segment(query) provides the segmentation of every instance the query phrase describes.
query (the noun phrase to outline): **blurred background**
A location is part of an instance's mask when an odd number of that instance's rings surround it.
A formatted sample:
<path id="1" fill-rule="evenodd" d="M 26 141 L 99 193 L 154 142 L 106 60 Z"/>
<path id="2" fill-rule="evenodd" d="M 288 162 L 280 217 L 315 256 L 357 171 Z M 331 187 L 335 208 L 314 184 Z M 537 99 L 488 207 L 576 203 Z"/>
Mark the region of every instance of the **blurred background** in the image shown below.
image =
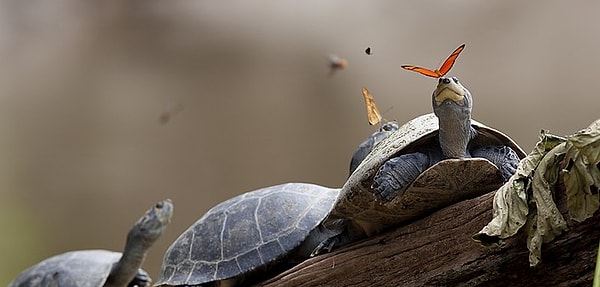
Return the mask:
<path id="1" fill-rule="evenodd" d="M 402 122 L 431 111 L 430 96 L 437 81 L 399 68 L 408 63 L 435 69 L 462 42 L 467 46 L 449 75 L 458 76 L 475 97 L 474 118 L 508 133 L 529 153 L 542 128 L 557 134 L 568 134 L 584 128 L 599 117 L 597 83 L 600 73 L 599 2 L 531 1 L 252 1 L 77 1 L 73 0 L 35 1 L 4 0 L 0 2 L 0 221 L 0 286 L 6 286 L 20 271 L 49 256 L 69 250 L 97 248 L 122 250 L 129 227 L 156 201 L 171 197 L 176 207 L 172 223 L 146 260 L 145 267 L 156 280 L 164 251 L 175 238 L 215 204 L 249 190 L 291 181 L 341 186 L 347 176 L 349 161 L 356 146 L 376 129 L 368 124 L 360 87 L 368 86 L 385 118 Z M 330 76 L 327 57 L 331 52 L 349 61 L 349 67 Z M 373 56 L 363 52 L 371 46 Z"/>

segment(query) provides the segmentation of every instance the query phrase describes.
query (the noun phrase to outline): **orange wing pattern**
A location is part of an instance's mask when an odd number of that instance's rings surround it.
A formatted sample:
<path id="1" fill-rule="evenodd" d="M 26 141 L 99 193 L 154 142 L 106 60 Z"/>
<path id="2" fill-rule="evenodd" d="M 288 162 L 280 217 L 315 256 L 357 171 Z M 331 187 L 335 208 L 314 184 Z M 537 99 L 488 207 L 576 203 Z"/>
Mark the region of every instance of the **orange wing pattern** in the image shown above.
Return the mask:
<path id="1" fill-rule="evenodd" d="M 403 68 L 410 71 L 414 71 L 426 76 L 437 78 L 442 77 L 448 73 L 454 64 L 459 55 L 465 48 L 465 44 L 461 44 L 458 48 L 454 50 L 451 54 L 444 62 L 439 69 L 433 70 L 433 71 L 426 68 L 416 66 L 406 65 L 400 66 Z"/>
<path id="2" fill-rule="evenodd" d="M 367 115 L 368 121 L 370 125 L 375 125 L 381 122 L 382 118 L 378 109 L 376 105 L 373 97 L 365 86 L 362 88 L 362 92 L 365 102 L 367 111 Z"/>
<path id="3" fill-rule="evenodd" d="M 400 67 L 410 71 L 414 71 L 426 76 L 437 78 L 442 77 L 442 76 L 438 70 L 435 70 L 433 71 L 426 68 L 418 67 L 416 66 L 404 65 Z"/>

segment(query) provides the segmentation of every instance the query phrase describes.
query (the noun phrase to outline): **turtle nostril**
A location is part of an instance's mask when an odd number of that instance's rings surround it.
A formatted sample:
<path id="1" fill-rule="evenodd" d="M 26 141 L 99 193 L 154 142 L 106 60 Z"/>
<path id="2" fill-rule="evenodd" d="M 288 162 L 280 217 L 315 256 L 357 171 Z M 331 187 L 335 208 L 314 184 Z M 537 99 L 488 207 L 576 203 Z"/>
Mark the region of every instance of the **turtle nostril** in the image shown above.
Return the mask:
<path id="1" fill-rule="evenodd" d="M 443 83 L 448 84 L 450 83 L 450 79 L 448 78 L 443 78 L 441 79 Z"/>

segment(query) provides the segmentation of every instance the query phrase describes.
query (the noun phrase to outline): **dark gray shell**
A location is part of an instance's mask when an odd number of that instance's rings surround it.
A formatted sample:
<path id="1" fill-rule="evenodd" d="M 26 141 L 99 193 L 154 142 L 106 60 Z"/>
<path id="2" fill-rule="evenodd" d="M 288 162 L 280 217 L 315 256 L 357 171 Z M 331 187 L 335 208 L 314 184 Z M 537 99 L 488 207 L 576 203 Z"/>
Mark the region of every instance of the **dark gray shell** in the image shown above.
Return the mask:
<path id="1" fill-rule="evenodd" d="M 155 286 L 170 285 L 195 285 L 232 278 L 253 271 L 285 256 L 302 243 L 330 211 L 339 193 L 339 189 L 332 189 L 306 183 L 290 183 L 251 191 L 223 202 L 214 207 L 183 233 L 179 237 L 168 249 L 165 255 L 159 278 Z"/>
<path id="2" fill-rule="evenodd" d="M 80 251 L 73 251 L 61 254 L 48 258 L 24 271 L 8 285 L 11 287 L 56 286 L 65 287 L 101 287 L 105 282 L 110 272 L 112 267 L 121 257 L 122 253 L 104 250 L 84 250 Z"/>
<path id="3" fill-rule="evenodd" d="M 495 190 L 503 183 L 502 177 L 496 166 L 487 160 L 479 158 L 456 160 L 444 160 L 434 165 L 422 173 L 403 194 L 389 202 L 380 201 L 374 194 L 371 187 L 373 177 L 383 163 L 391 158 L 402 154 L 414 152 L 417 148 L 429 145 L 437 145 L 438 119 L 434 114 L 430 113 L 416 118 L 406 123 L 388 137 L 382 140 L 362 162 L 351 175 L 343 187 L 337 202 L 324 224 L 327 226 L 339 219 L 349 219 L 363 228 L 367 234 L 376 233 L 385 228 L 413 220 L 429 212 L 449 205 L 455 202 Z M 511 139 L 503 133 L 472 120 L 472 125 L 478 134 L 471 142 L 471 147 L 480 147 L 500 145 L 507 145 L 517 152 L 521 159 L 525 156 L 523 150 Z"/>

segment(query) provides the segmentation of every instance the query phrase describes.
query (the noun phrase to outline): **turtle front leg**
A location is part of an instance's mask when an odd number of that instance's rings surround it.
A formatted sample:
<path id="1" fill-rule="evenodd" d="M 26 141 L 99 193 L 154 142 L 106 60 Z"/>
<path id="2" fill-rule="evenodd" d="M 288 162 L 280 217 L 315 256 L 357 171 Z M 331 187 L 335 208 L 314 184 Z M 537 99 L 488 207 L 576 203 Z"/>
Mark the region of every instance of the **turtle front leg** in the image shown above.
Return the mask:
<path id="1" fill-rule="evenodd" d="M 406 154 L 389 160 L 383 164 L 375 175 L 373 179 L 372 189 L 377 197 L 387 202 L 391 201 L 407 189 L 414 180 L 425 170 L 431 165 L 429 156 L 423 153 L 415 152 L 416 153 Z"/>
<path id="2" fill-rule="evenodd" d="M 346 219 L 337 219 L 330 222 L 327 227 L 326 227 L 321 224 L 316 227 L 309 235 L 305 243 L 314 248 L 310 252 L 310 257 L 322 254 L 331 252 L 334 248 L 340 246 L 346 236 L 348 225 L 350 221 Z"/>
<path id="3" fill-rule="evenodd" d="M 507 146 L 496 146 L 494 147 L 487 147 L 476 149 L 471 152 L 472 157 L 477 157 L 484 158 L 488 160 L 494 164 L 500 170 L 503 177 L 506 182 L 516 171 L 518 164 L 520 160 L 516 152 L 511 148 Z"/>

